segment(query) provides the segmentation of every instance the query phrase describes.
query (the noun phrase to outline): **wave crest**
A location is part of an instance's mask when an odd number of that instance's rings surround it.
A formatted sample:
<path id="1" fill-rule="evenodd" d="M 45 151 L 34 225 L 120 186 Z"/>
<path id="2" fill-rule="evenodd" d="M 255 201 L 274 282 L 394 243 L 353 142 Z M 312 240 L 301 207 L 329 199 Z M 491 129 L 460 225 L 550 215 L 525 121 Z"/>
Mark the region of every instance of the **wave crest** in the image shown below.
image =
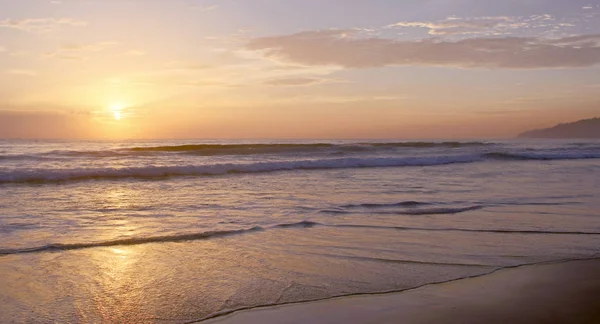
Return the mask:
<path id="1" fill-rule="evenodd" d="M 157 166 L 153 165 L 134 167 L 112 168 L 37 169 L 19 169 L 7 171 L 0 170 L 0 184 L 7 183 L 22 183 L 55 182 L 86 180 L 97 180 L 134 178 L 145 179 L 163 179 L 168 177 L 214 175 L 238 173 L 240 174 L 279 171 L 330 169 L 365 168 L 386 167 L 436 166 L 459 163 L 471 163 L 489 160 L 503 161 L 552 160 L 600 159 L 600 152 L 569 152 L 555 153 L 543 152 L 527 153 L 491 152 L 474 154 L 430 155 L 423 156 L 413 155 L 401 155 L 393 157 L 358 157 L 336 158 L 318 158 L 302 160 L 262 161 L 243 163 L 222 163 L 195 165 L 177 165 Z M 387 207 L 367 204 L 353 207 L 371 208 Z M 404 207 L 410 207 L 411 202 L 404 202 Z"/>
<path id="2" fill-rule="evenodd" d="M 359 148 L 426 148 L 447 147 L 451 148 L 492 145 L 491 143 L 479 142 L 398 142 L 378 143 L 375 142 L 371 143 L 361 143 L 343 144 L 323 143 L 289 144 L 195 144 L 167 146 L 143 147 L 135 147 L 127 150 L 137 152 L 151 151 L 154 152 L 181 152 L 200 151 L 213 152 L 230 150 L 234 150 L 240 153 L 255 151 L 261 153 L 265 151 L 271 151 L 275 152 L 282 151 L 292 151 L 296 150 L 303 151 L 308 151 L 318 149 L 336 148 L 340 150 L 353 150 Z"/>
<path id="3" fill-rule="evenodd" d="M 413 208 L 397 210 L 378 210 L 368 211 L 367 213 L 373 214 L 386 215 L 405 215 L 409 216 L 430 215 L 436 215 L 455 214 L 482 209 L 485 207 L 477 204 L 476 206 L 460 207 L 451 207 L 429 208 Z M 346 209 L 327 209 L 320 212 L 330 214 L 350 214 L 357 212 L 352 210 Z"/>
<path id="4" fill-rule="evenodd" d="M 396 207 L 414 207 L 426 205 L 430 205 L 430 203 L 421 202 L 415 201 L 403 201 L 403 202 L 384 204 L 371 203 L 355 204 L 350 204 L 341 206 L 341 208 L 375 208 Z"/>
<path id="5" fill-rule="evenodd" d="M 451 148 L 472 147 L 494 145 L 493 143 L 477 142 L 392 142 L 382 143 L 373 142 L 369 143 L 277 143 L 267 144 L 263 143 L 251 144 L 196 144 L 174 145 L 127 147 L 93 151 L 79 150 L 57 150 L 36 154 L 0 155 L 0 160 L 55 159 L 77 157 L 85 157 L 104 158 L 128 156 L 143 156 L 159 154 L 178 154 L 204 156 L 237 155 L 279 154 L 298 153 L 338 153 L 336 154 L 376 151 L 386 151 L 404 148 L 422 149 L 435 148 Z"/>
<path id="6" fill-rule="evenodd" d="M 412 231 L 439 232 L 464 232 L 477 233 L 500 234 L 543 235 L 600 235 L 600 232 L 586 231 L 559 231 L 539 229 L 524 229 L 520 230 L 506 229 L 446 228 L 438 228 L 394 226 L 383 226 L 363 224 L 325 224 L 307 220 L 292 223 L 277 224 L 265 228 L 258 226 L 245 229 L 222 231 L 211 231 L 198 233 L 184 234 L 178 234 L 167 236 L 145 237 L 121 239 L 99 242 L 77 243 L 56 243 L 35 247 L 15 249 L 0 249 L 0 256 L 5 255 L 74 250 L 101 247 L 106 247 L 136 245 L 154 243 L 169 243 L 202 240 L 240 234 L 244 234 L 266 230 L 281 229 L 310 229 L 316 227 L 347 228 L 363 228 L 383 230 Z"/>
<path id="7" fill-rule="evenodd" d="M 135 178 L 146 179 L 156 179 L 179 176 L 191 176 L 214 175 L 233 173 L 250 173 L 292 170 L 339 169 L 348 168 L 390 167 L 411 166 L 430 166 L 457 163 L 468 163 L 478 160 L 478 157 L 470 155 L 457 156 L 418 157 L 396 158 L 354 158 L 287 161 L 248 163 L 244 164 L 210 164 L 195 166 L 155 166 L 120 168 L 72 169 L 46 169 L 0 172 L 0 183 L 20 183 L 53 182 L 91 180 L 102 180 Z"/>
<path id="8" fill-rule="evenodd" d="M 64 251 L 98 247 L 107 247 L 118 246 L 137 245 L 151 243 L 157 243 L 176 242 L 200 240 L 212 238 L 259 231 L 264 230 L 259 225 L 251 228 L 246 229 L 223 231 L 212 231 L 197 233 L 185 234 L 166 236 L 131 238 L 99 242 L 98 242 L 64 244 L 58 243 L 36 247 L 19 249 L 0 249 L 0 255 L 4 255 L 30 253 L 46 251 Z"/>
<path id="9" fill-rule="evenodd" d="M 552 153 L 545 153 L 541 152 L 537 153 L 520 153 L 498 152 L 491 152 L 483 155 L 484 158 L 496 160 L 564 160 L 591 159 L 596 159 L 600 158 L 600 153 L 588 152 L 574 152 Z"/>

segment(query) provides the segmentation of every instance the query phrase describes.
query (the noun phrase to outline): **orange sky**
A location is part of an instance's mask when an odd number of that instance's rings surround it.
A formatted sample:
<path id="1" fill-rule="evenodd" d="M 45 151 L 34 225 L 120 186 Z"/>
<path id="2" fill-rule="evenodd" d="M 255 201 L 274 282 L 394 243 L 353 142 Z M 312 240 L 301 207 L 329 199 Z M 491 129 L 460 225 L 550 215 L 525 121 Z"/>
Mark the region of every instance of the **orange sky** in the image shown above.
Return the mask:
<path id="1" fill-rule="evenodd" d="M 327 2 L 312 0 L 203 1 L 199 0 L 148 1 L 0 0 L 0 138 L 400 138 L 404 139 L 451 138 L 510 138 L 522 131 L 600 115 L 600 5 L 584 1 L 532 0 L 526 5 L 515 2 L 491 3 L 471 0 L 391 1 L 334 0 Z"/>

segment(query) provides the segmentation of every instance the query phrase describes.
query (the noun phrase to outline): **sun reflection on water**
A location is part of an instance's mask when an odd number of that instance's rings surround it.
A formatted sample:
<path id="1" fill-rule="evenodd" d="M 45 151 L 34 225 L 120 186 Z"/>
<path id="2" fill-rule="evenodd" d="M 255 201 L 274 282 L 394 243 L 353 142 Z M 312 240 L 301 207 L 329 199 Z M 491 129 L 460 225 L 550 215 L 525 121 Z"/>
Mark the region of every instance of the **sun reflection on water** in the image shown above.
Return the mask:
<path id="1" fill-rule="evenodd" d="M 124 259 L 127 258 L 128 251 L 121 249 L 112 248 L 111 250 L 116 254 L 122 258 Z"/>
<path id="2" fill-rule="evenodd" d="M 143 296 L 141 287 L 139 287 L 139 279 L 141 271 L 139 263 L 139 251 L 145 247 L 141 246 L 130 247 L 126 246 L 120 246 L 118 247 L 93 250 L 92 257 L 94 261 L 94 270 L 92 274 L 96 276 L 95 280 L 97 285 L 96 289 L 90 291 L 95 295 L 93 299 L 93 306 L 96 310 L 96 314 L 100 315 L 102 323 L 111 323 L 122 322 L 123 318 L 132 319 L 131 316 L 143 316 L 138 311 L 142 306 Z M 137 318 L 137 320 L 142 320 L 142 318 Z"/>

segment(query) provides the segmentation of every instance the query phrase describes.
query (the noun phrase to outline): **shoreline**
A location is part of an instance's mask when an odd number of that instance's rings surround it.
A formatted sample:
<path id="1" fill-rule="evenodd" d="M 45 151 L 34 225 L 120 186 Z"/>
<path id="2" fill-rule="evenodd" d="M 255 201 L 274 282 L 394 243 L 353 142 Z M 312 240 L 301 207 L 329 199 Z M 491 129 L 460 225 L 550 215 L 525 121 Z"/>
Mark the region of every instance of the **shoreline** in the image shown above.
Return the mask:
<path id="1" fill-rule="evenodd" d="M 485 274 L 437 283 L 433 283 L 396 292 L 353 295 L 337 297 L 322 300 L 267 306 L 239 310 L 190 323 L 218 323 L 225 324 L 248 323 L 396 323 L 480 323 L 600 323 L 600 258 L 549 261 L 497 269 Z"/>

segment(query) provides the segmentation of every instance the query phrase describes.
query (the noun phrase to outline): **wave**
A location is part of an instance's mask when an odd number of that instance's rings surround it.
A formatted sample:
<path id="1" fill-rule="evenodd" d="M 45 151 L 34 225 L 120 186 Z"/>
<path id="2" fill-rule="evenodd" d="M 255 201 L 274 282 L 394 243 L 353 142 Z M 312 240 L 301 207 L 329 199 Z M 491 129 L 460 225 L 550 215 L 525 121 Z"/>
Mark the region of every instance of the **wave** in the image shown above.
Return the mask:
<path id="1" fill-rule="evenodd" d="M 348 149 L 350 150 L 358 148 L 377 148 L 381 147 L 386 148 L 426 148 L 447 147 L 452 148 L 493 145 L 492 143 L 480 142 L 390 142 L 384 143 L 373 142 L 369 143 L 356 143 L 344 144 L 322 143 L 290 144 L 197 144 L 169 146 L 141 147 L 130 148 L 131 151 L 175 152 L 204 151 L 231 150 L 235 150 L 251 152 L 252 151 L 271 150 L 275 151 L 323 149 L 328 148 Z"/>
<path id="2" fill-rule="evenodd" d="M 281 224 L 279 224 L 272 227 L 277 228 L 309 228 L 317 226 L 323 226 L 323 224 L 311 221 L 306 220 L 295 223 Z"/>
<path id="3" fill-rule="evenodd" d="M 234 155 L 282 154 L 289 153 L 317 153 L 321 152 L 342 153 L 373 151 L 406 148 L 455 148 L 493 145 L 493 143 L 479 142 L 399 142 L 379 143 L 374 142 L 370 143 L 344 143 L 340 144 L 328 143 L 294 143 L 286 144 L 282 143 L 266 144 L 198 144 L 176 145 L 118 148 L 94 151 L 76 150 L 56 150 L 38 154 L 0 155 L 0 159 L 42 159 L 82 157 L 106 158 L 124 156 L 151 155 L 165 153 L 205 156 Z"/>
<path id="4" fill-rule="evenodd" d="M 450 232 L 468 232 L 485 233 L 508 234 L 542 234 L 565 235 L 600 235 L 600 232 L 586 231 L 564 231 L 542 230 L 525 230 L 503 229 L 479 229 L 457 228 L 437 228 L 415 227 L 391 226 L 364 225 L 358 224 L 327 224 L 306 220 L 295 223 L 274 225 L 273 228 L 307 228 L 318 227 L 351 228 L 389 229 L 393 230 L 414 231 Z"/>
<path id="5" fill-rule="evenodd" d="M 406 214 L 410 215 L 429 214 L 448 214 L 480 209 L 485 207 L 498 206 L 554 206 L 577 205 L 582 202 L 572 201 L 547 202 L 543 201 L 538 202 L 532 201 L 491 201 L 470 202 L 464 201 L 455 201 L 454 204 L 467 205 L 475 203 L 477 204 L 468 207 L 432 208 L 419 208 L 429 206 L 438 205 L 447 206 L 449 203 L 441 202 L 402 201 L 395 203 L 372 203 L 350 204 L 343 205 L 320 211 L 324 213 L 341 214 L 355 213 L 359 210 L 374 214 Z M 564 199 L 570 197 L 548 197 L 552 199 Z M 395 207 L 403 209 L 397 211 L 389 210 Z"/>
<path id="6" fill-rule="evenodd" d="M 385 153 L 399 153 L 394 149 L 407 148 L 461 148 L 497 145 L 492 143 L 478 142 L 400 142 L 398 143 L 366 143 L 344 144 L 319 143 L 311 144 L 208 144 L 127 148 L 99 151 L 55 151 L 39 154 L 9 155 L 0 155 L 0 159 L 46 159 L 70 157 L 86 157 L 103 158 L 131 156 L 145 156 L 159 154 L 180 154 L 198 156 L 245 155 L 311 153 L 334 153 L 338 154 L 351 153 Z M 479 154 L 481 159 L 504 160 L 552 160 L 589 159 L 600 158 L 600 152 L 596 149 L 569 150 L 565 151 L 528 149 L 524 152 L 517 152 L 495 151 Z"/>
<path id="7" fill-rule="evenodd" d="M 563 160 L 586 159 L 600 159 L 600 153 L 571 152 L 555 153 L 523 153 L 489 152 L 481 154 L 475 154 L 424 156 L 371 157 L 324 158 L 318 159 L 271 161 L 264 161 L 244 163 L 224 163 L 180 166 L 176 165 L 160 166 L 153 165 L 136 167 L 112 168 L 37 169 L 19 169 L 8 171 L 0 171 L 0 184 L 7 183 L 22 183 L 57 182 L 79 180 L 90 180 L 135 178 L 144 179 L 157 179 L 180 176 L 190 176 L 217 175 L 235 173 L 250 173 L 280 171 L 331 169 L 390 167 L 419 166 L 436 166 L 459 163 L 471 163 L 492 160 Z M 378 206 L 363 205 L 355 207 L 372 208 L 377 208 Z M 322 145 L 320 144 L 279 144 L 283 145 Z"/>
<path id="8" fill-rule="evenodd" d="M 383 204 L 371 203 L 355 204 L 351 204 L 340 206 L 342 208 L 374 208 L 397 207 L 414 207 L 426 205 L 430 205 L 430 203 L 427 203 L 415 201 L 402 201 L 404 202 L 395 203 Z"/>
<path id="9" fill-rule="evenodd" d="M 443 232 L 467 232 L 484 233 L 507 234 L 541 234 L 564 235 L 600 235 L 600 232 L 582 231 L 562 231 L 540 230 L 523 230 L 501 229 L 476 229 L 454 228 L 436 228 L 414 227 L 385 226 L 365 225 L 343 224 L 328 225 L 320 224 L 323 226 L 345 228 L 359 228 L 382 229 L 386 229 L 408 231 L 420 231 Z"/>
<path id="10" fill-rule="evenodd" d="M 454 141 L 450 142 L 402 142 L 380 143 L 369 143 L 368 145 L 375 147 L 396 147 L 400 148 L 404 147 L 409 148 L 451 148 L 470 147 L 487 146 L 494 145 L 494 143 L 486 142 L 460 142 Z"/>
<path id="11" fill-rule="evenodd" d="M 77 243 L 56 243 L 35 247 L 11 249 L 0 249 L 0 255 L 7 255 L 32 253 L 75 250 L 100 247 L 126 246 L 156 243 L 172 243 L 188 241 L 194 241 L 262 231 L 271 229 L 308 229 L 316 227 L 349 228 L 362 228 L 388 230 L 415 231 L 446 232 L 468 232 L 502 234 L 537 234 L 568 235 L 600 235 L 600 232 L 572 231 L 526 230 L 492 229 L 439 228 L 409 227 L 368 225 L 356 224 L 327 224 L 306 220 L 293 223 L 276 224 L 266 228 L 259 226 L 243 229 L 223 231 L 209 231 L 205 232 L 164 236 L 131 238 L 97 242 Z M 405 260 L 397 260 L 400 262 L 409 262 Z"/>
<path id="12" fill-rule="evenodd" d="M 448 266 L 473 267 L 490 267 L 490 265 L 482 264 L 465 263 L 451 262 L 444 262 L 424 261 L 405 259 L 397 259 L 381 258 L 361 256 L 350 255 L 346 255 L 323 253 L 309 253 L 311 254 L 328 257 L 344 259 L 350 259 L 362 261 L 377 262 L 386 263 L 409 264 L 433 265 Z"/>
<path id="13" fill-rule="evenodd" d="M 348 168 L 390 167 L 411 166 L 431 166 L 458 163 L 467 163 L 479 160 L 477 156 L 467 155 L 460 156 L 413 157 L 399 158 L 353 158 L 263 162 L 236 164 L 231 163 L 221 164 L 210 164 L 195 166 L 154 166 L 119 168 L 91 168 L 69 169 L 45 169 L 4 172 L 0 171 L 0 183 L 21 183 L 54 182 L 85 180 L 120 179 L 134 178 L 145 179 L 156 179 L 179 176 L 189 176 L 218 175 L 232 173 L 250 173 L 292 170 L 339 169 Z"/>
<path id="14" fill-rule="evenodd" d="M 483 157 L 487 159 L 498 160 L 566 160 L 589 159 L 600 159 L 600 153 L 592 152 L 574 152 L 552 153 L 520 153 L 498 152 L 491 152 L 483 155 Z"/>
<path id="15" fill-rule="evenodd" d="M 336 146 L 335 144 L 325 143 L 316 143 L 314 144 L 194 144 L 186 145 L 166 146 L 144 147 L 135 147 L 126 150 L 136 152 L 205 152 L 211 154 L 217 153 L 220 151 L 233 151 L 241 154 L 246 153 L 256 153 L 291 151 L 297 150 L 308 151 L 316 149 L 331 148 Z"/>
<path id="16" fill-rule="evenodd" d="M 49 160 L 53 158 L 35 154 L 9 154 L 7 155 L 0 155 L 0 161 L 11 161 L 30 160 Z"/>
<path id="17" fill-rule="evenodd" d="M 147 237 L 120 239 L 116 240 L 98 242 L 65 244 L 57 243 L 37 247 L 17 249 L 0 249 L 0 255 L 21 254 L 48 251 L 64 251 L 98 247 L 104 247 L 121 246 L 155 243 L 178 242 L 200 240 L 212 238 L 259 231 L 264 230 L 259 225 L 251 228 L 246 229 L 223 231 L 212 231 L 197 233 L 185 234 L 166 236 Z"/>
<path id="18" fill-rule="evenodd" d="M 457 214 L 469 211 L 478 210 L 485 207 L 477 204 L 476 206 L 460 207 L 452 208 L 454 207 L 444 208 L 422 208 L 395 210 L 388 210 L 380 211 L 382 210 L 369 211 L 368 213 L 372 214 L 389 215 L 436 215 L 453 214 Z M 340 209 L 327 209 L 321 211 L 322 213 L 333 214 L 347 214 L 356 213 L 356 211 Z M 392 204 L 387 206 L 393 206 Z M 378 205 L 381 206 L 386 206 L 384 205 Z"/>
<path id="19" fill-rule="evenodd" d="M 465 212 L 470 211 L 478 210 L 484 208 L 484 206 L 477 205 L 477 206 L 462 207 L 456 208 L 435 208 L 413 209 L 397 211 L 392 211 L 386 212 L 388 211 L 376 212 L 379 214 L 386 214 L 409 215 L 434 215 L 453 214 L 457 214 Z"/>

